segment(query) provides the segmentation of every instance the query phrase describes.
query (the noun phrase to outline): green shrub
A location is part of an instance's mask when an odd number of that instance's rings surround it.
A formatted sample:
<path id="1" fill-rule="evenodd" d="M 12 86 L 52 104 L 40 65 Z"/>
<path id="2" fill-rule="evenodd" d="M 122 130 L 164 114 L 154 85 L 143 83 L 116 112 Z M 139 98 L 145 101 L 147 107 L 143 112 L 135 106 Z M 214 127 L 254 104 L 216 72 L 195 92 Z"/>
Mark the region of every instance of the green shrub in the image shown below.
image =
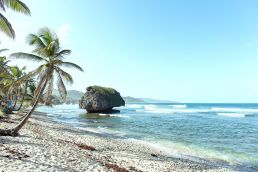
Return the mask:
<path id="1" fill-rule="evenodd" d="M 115 90 L 112 88 L 106 87 L 98 86 L 94 85 L 96 86 L 91 86 L 91 88 L 97 92 L 98 92 L 105 95 L 111 95 L 115 93 Z"/>

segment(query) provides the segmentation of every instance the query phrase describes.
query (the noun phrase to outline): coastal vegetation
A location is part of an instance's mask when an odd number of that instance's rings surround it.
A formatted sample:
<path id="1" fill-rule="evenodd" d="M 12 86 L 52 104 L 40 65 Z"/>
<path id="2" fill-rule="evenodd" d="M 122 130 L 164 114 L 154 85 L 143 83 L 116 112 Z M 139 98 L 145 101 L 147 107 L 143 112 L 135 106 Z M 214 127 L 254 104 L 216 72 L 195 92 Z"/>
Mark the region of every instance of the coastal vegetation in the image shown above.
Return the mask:
<path id="1" fill-rule="evenodd" d="M 105 87 L 94 85 L 95 86 L 91 86 L 86 89 L 89 90 L 94 90 L 94 91 L 104 95 L 108 95 L 107 96 L 115 93 L 116 92 L 113 88 Z"/>
<path id="2" fill-rule="evenodd" d="M 61 97 L 65 99 L 67 92 L 66 88 L 65 83 L 71 84 L 73 83 L 73 79 L 71 75 L 63 69 L 63 67 L 74 68 L 80 71 L 84 71 L 81 67 L 71 62 L 64 61 L 65 57 L 71 54 L 71 50 L 67 49 L 62 49 L 58 38 L 56 34 L 48 28 L 41 28 L 37 34 L 32 34 L 28 35 L 28 44 L 34 47 L 33 53 L 18 52 L 10 55 L 10 58 L 15 59 L 26 59 L 32 61 L 40 62 L 41 64 L 34 70 L 25 74 L 25 68 L 20 68 L 16 66 L 8 66 L 7 63 L 6 58 L 2 58 L 1 69 L 2 71 L 0 84 L 1 82 L 2 97 L 13 100 L 14 105 L 8 108 L 9 113 L 15 109 L 19 96 L 20 100 L 20 105 L 18 110 L 20 110 L 28 92 L 28 88 L 31 88 L 30 92 L 33 91 L 33 95 L 31 98 L 31 108 L 24 117 L 19 124 L 13 128 L 9 129 L 0 130 L 0 135 L 5 135 L 16 136 L 35 110 L 37 106 L 40 101 L 45 104 L 51 106 L 52 104 L 52 99 L 51 99 L 54 87 L 55 77 L 57 80 L 57 85 L 58 91 Z M 33 86 L 34 81 L 37 81 L 36 87 Z"/>

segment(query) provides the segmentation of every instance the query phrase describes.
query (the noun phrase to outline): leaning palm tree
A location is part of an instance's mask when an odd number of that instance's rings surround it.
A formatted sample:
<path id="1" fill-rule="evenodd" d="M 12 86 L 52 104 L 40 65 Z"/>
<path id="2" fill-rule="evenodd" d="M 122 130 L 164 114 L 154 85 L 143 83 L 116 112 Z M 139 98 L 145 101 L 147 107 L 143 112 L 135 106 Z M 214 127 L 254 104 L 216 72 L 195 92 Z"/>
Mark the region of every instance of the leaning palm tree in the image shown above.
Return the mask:
<path id="1" fill-rule="evenodd" d="M 60 94 L 62 98 L 66 97 L 67 93 L 65 85 L 65 82 L 72 84 L 73 83 L 73 79 L 71 75 L 62 69 L 62 67 L 69 67 L 77 69 L 83 71 L 81 67 L 73 63 L 64 61 L 65 56 L 71 54 L 71 50 L 66 49 L 62 50 L 60 47 L 59 40 L 56 34 L 51 31 L 47 28 L 42 28 L 38 34 L 30 34 L 28 37 L 29 44 L 35 47 L 33 53 L 24 53 L 20 52 L 12 54 L 11 57 L 19 59 L 27 59 L 43 63 L 36 69 L 20 79 L 20 81 L 25 80 L 32 77 L 37 76 L 39 81 L 36 90 L 34 91 L 34 95 L 33 104 L 31 110 L 27 113 L 22 121 L 15 127 L 11 129 L 4 130 L 0 130 L 0 135 L 9 135 L 13 136 L 17 135 L 19 131 L 24 125 L 30 117 L 36 108 L 38 104 L 40 99 L 43 94 L 47 96 L 47 103 L 51 105 L 51 99 L 49 99 L 52 95 L 54 84 L 54 78 L 57 77 L 57 87 Z M 19 84 L 19 81 L 16 82 Z"/>
<path id="2" fill-rule="evenodd" d="M 6 8 L 10 8 L 11 9 L 14 11 L 19 12 L 24 14 L 29 15 L 31 14 L 29 8 L 24 3 L 19 0 L 0 0 L 0 10 L 5 11 L 6 11 Z M 15 38 L 15 34 L 14 30 L 12 26 L 7 19 L 3 16 L 1 12 L 0 13 L 0 30 L 8 36 L 14 39 Z"/>

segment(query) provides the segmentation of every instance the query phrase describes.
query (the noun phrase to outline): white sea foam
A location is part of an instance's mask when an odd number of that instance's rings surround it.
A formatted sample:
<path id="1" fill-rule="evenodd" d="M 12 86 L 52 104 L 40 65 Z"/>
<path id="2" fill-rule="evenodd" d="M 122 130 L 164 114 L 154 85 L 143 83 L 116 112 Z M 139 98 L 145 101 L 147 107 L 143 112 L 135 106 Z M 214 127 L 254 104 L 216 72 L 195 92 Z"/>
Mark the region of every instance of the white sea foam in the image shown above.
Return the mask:
<path id="1" fill-rule="evenodd" d="M 210 112 L 210 110 L 208 109 L 194 109 L 178 108 L 159 108 L 155 105 L 145 105 L 144 108 L 145 109 L 144 112 L 155 113 L 164 113 L 166 114 L 171 113 L 169 114 L 174 113 L 201 113 Z M 142 110 L 136 110 L 139 111 L 144 111 Z"/>
<path id="2" fill-rule="evenodd" d="M 174 113 L 173 110 L 173 109 L 158 108 L 156 107 L 158 106 L 154 105 L 150 104 L 151 105 L 145 105 L 144 107 L 145 111 L 143 112 L 158 113 Z"/>
<path id="3" fill-rule="evenodd" d="M 126 107 L 133 108 L 139 108 L 143 107 L 143 105 L 137 104 L 127 104 Z"/>
<path id="4" fill-rule="evenodd" d="M 177 150 L 168 148 L 168 147 L 162 145 L 157 143 L 158 142 L 149 141 L 145 140 L 141 140 L 133 138 L 128 138 L 127 140 L 131 142 L 143 145 L 145 145 L 152 148 L 153 149 L 160 152 L 160 153 L 164 154 L 168 156 L 179 157 L 177 158 L 182 158 L 182 156 Z"/>
<path id="5" fill-rule="evenodd" d="M 108 127 L 99 126 L 95 128 L 89 127 L 76 127 L 74 128 L 78 128 L 78 129 L 94 133 L 99 134 L 118 134 L 123 135 L 118 132 L 113 131 L 108 128 Z"/>
<path id="6" fill-rule="evenodd" d="M 112 114 L 109 116 L 114 117 L 127 118 L 129 118 L 129 116 L 124 115 Z"/>
<path id="7" fill-rule="evenodd" d="M 77 111 L 79 110 L 72 110 L 64 109 L 60 109 L 56 112 L 65 113 L 74 113 L 82 111 L 81 110 Z"/>
<path id="8" fill-rule="evenodd" d="M 146 110 L 150 110 L 157 109 L 157 106 L 152 104 L 148 104 L 150 105 L 144 105 L 144 109 Z"/>
<path id="9" fill-rule="evenodd" d="M 117 117 L 124 118 L 128 118 L 130 117 L 125 115 L 111 114 L 106 114 L 100 113 L 99 116 L 108 117 Z"/>
<path id="10" fill-rule="evenodd" d="M 97 128 L 101 130 L 107 130 L 109 128 L 105 127 L 99 126 Z"/>
<path id="11" fill-rule="evenodd" d="M 258 109 L 252 109 L 238 108 L 219 108 L 215 107 L 217 108 L 211 108 L 212 111 L 217 112 L 225 112 L 240 113 L 258 113 Z"/>
<path id="12" fill-rule="evenodd" d="M 111 115 L 109 114 L 103 114 L 101 113 L 97 115 L 102 116 L 107 116 L 107 117 Z"/>
<path id="13" fill-rule="evenodd" d="M 217 115 L 222 116 L 230 117 L 243 118 L 247 115 L 243 113 L 217 113 Z"/>
<path id="14" fill-rule="evenodd" d="M 201 110 L 195 109 L 197 110 L 193 109 L 157 109 L 153 110 L 148 110 L 144 112 L 155 113 L 183 113 L 187 114 L 196 113 L 207 113 L 211 111 L 207 109 L 199 109 Z"/>
<path id="15" fill-rule="evenodd" d="M 183 104 L 185 105 L 169 105 L 169 106 L 174 108 L 178 108 L 182 109 L 187 108 L 187 105 Z"/>
<path id="16" fill-rule="evenodd" d="M 163 113 L 167 114 L 178 113 L 186 113 L 184 114 L 193 113 L 220 113 L 241 114 L 245 114 L 245 116 L 254 114 L 258 113 L 258 109 L 253 109 L 235 108 L 222 108 L 214 107 L 210 109 L 206 108 L 207 109 L 194 109 L 182 108 L 184 107 L 183 105 L 181 109 L 180 106 L 177 108 L 158 108 L 158 106 L 152 105 L 145 105 L 143 110 L 140 109 L 135 111 L 141 112 L 154 113 Z M 239 116 L 241 116 L 240 114 Z"/>
<path id="17" fill-rule="evenodd" d="M 103 132 L 96 128 L 82 127 L 74 127 L 77 128 L 81 130 L 88 131 L 89 132 L 96 133 L 100 134 L 103 133 Z"/>
<path id="18" fill-rule="evenodd" d="M 234 157 L 227 156 L 217 151 L 209 150 L 211 149 L 206 149 L 193 145 L 186 145 L 182 143 L 177 143 L 169 141 L 161 140 L 156 140 L 148 141 L 133 139 L 127 139 L 130 141 L 135 142 L 139 144 L 143 144 L 148 146 L 155 150 L 157 150 L 162 154 L 163 154 L 167 156 L 171 156 L 181 158 L 183 158 L 195 161 L 201 161 L 202 160 L 198 158 L 202 158 L 214 160 L 226 160 L 224 161 L 232 162 Z"/>

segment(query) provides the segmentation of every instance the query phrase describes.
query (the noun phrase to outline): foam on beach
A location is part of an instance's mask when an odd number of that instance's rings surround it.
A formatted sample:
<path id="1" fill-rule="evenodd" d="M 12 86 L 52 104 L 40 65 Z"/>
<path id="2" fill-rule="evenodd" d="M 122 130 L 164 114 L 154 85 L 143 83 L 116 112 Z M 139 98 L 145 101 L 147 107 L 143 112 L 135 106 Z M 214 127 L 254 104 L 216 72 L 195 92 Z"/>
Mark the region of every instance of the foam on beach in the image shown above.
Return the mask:
<path id="1" fill-rule="evenodd" d="M 208 160 L 210 160 L 219 162 L 224 161 L 230 163 L 237 163 L 238 159 L 234 156 L 226 155 L 214 150 L 202 148 L 195 145 L 186 145 L 182 143 L 178 143 L 165 140 L 154 141 L 133 139 L 128 139 L 128 140 L 133 142 L 139 144 L 145 145 L 151 149 L 160 151 L 160 153 L 166 156 L 171 157 L 181 158 L 191 160 L 196 162 L 200 161 L 200 163 L 203 159 Z"/>
<path id="2" fill-rule="evenodd" d="M 104 132 L 102 132 L 98 129 L 97 128 L 83 127 L 74 127 L 76 128 L 83 131 L 86 131 L 98 134 L 102 134 Z"/>

